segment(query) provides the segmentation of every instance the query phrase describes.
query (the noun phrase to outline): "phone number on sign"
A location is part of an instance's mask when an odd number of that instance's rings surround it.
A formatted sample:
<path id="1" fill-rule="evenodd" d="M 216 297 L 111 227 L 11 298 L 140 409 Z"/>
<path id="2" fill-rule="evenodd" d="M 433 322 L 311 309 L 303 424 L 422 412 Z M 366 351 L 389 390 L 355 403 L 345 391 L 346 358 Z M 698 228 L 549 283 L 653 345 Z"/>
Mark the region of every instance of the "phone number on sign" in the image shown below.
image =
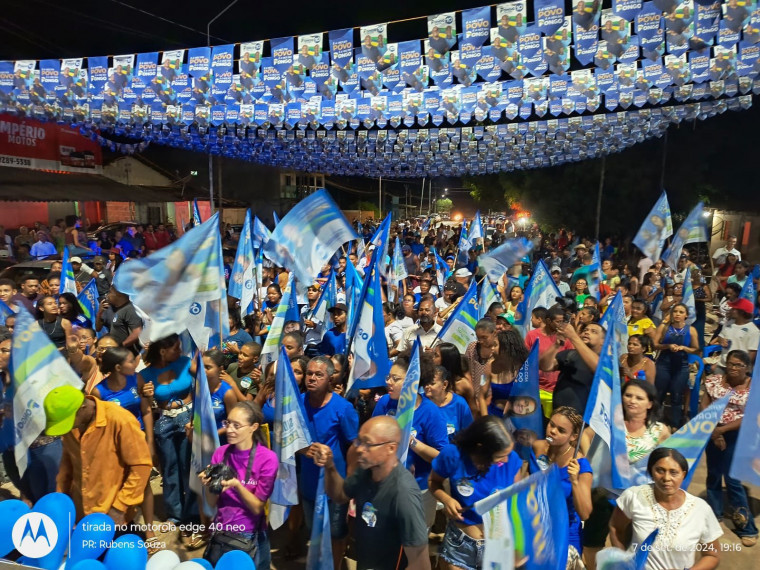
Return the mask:
<path id="1" fill-rule="evenodd" d="M 0 155 L 0 165 L 20 166 L 31 167 L 32 165 L 32 161 L 31 159 L 15 157 L 11 156 L 4 155 Z"/>

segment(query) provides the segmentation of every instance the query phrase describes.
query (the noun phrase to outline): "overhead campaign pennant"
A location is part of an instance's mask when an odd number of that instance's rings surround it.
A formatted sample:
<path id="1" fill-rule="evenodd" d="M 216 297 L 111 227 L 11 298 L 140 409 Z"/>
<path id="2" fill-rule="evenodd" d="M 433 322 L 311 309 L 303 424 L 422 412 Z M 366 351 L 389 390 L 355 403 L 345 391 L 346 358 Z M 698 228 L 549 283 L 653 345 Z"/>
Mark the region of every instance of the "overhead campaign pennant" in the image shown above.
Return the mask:
<path id="1" fill-rule="evenodd" d="M 81 380 L 29 312 L 21 310 L 16 316 L 11 351 L 10 370 L 13 386 L 13 417 L 16 418 L 14 434 L 14 452 L 15 460 L 20 476 L 26 472 L 28 458 L 27 454 L 29 447 L 42 432 L 46 425 L 46 417 L 43 406 L 45 398 L 53 389 L 67 385 L 80 389 L 84 386 Z"/>

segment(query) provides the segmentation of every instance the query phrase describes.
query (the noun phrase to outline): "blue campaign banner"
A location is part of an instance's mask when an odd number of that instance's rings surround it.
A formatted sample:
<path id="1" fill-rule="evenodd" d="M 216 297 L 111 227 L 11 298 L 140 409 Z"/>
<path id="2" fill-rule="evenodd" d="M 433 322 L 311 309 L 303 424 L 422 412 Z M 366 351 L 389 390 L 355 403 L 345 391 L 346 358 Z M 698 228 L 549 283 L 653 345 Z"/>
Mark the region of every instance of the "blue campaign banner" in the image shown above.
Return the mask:
<path id="1" fill-rule="evenodd" d="M 294 50 L 294 37 L 282 37 L 270 40 L 272 63 L 277 70 L 281 73 L 285 73 L 293 64 Z"/>
<path id="2" fill-rule="evenodd" d="M 217 86 L 229 87 L 233 82 L 233 63 L 234 45 L 214 46 L 212 52 L 211 66 L 213 77 L 214 85 Z"/>
<path id="3" fill-rule="evenodd" d="M 521 367 L 513 383 L 508 406 L 505 407 L 505 417 L 507 422 L 511 422 L 517 452 L 525 461 L 529 455 L 533 442 L 543 437 L 543 415 L 540 403 L 539 386 L 539 343 L 535 342 L 530 351 L 527 359 Z"/>
<path id="4" fill-rule="evenodd" d="M 59 290 L 59 294 L 67 293 L 77 294 L 76 282 L 74 276 L 73 269 L 70 260 L 70 253 L 68 247 L 65 245 L 62 257 L 62 266 Z"/>
<path id="5" fill-rule="evenodd" d="M 90 321 L 94 328 L 95 320 L 99 304 L 98 303 L 98 299 L 99 297 L 95 279 L 91 279 L 78 295 L 77 298 L 79 304 L 82 310 L 82 314 Z"/>
<path id="6" fill-rule="evenodd" d="M 549 308 L 557 303 L 556 298 L 562 296 L 549 272 L 543 260 L 539 260 L 534 269 L 534 272 L 529 281 L 525 289 L 524 299 L 520 303 L 515 313 L 515 325 L 519 326 L 526 334 L 528 329 L 532 312 L 534 308 L 539 307 Z"/>
<path id="7" fill-rule="evenodd" d="M 157 74 L 158 70 L 158 53 L 155 52 L 137 54 L 135 65 L 135 72 L 132 79 L 132 86 L 133 90 L 143 90 L 151 85 Z"/>
<path id="8" fill-rule="evenodd" d="M 617 342 L 617 346 L 619 354 L 623 354 L 627 353 L 628 332 L 627 319 L 623 302 L 622 292 L 618 290 L 601 319 L 599 323 L 607 332 L 607 334 L 613 333 Z"/>
<path id="9" fill-rule="evenodd" d="M 641 9 L 643 4 L 643 0 L 613 0 L 612 7 L 614 14 L 630 21 L 634 19 Z"/>
<path id="10" fill-rule="evenodd" d="M 60 60 L 43 60 L 39 62 L 40 76 L 39 80 L 43 90 L 42 96 L 44 96 L 44 92 L 52 92 L 59 85 L 60 79 Z"/>
<path id="11" fill-rule="evenodd" d="M 188 74 L 193 77 L 200 77 L 204 76 L 209 72 L 211 63 L 211 49 L 207 47 L 200 47 L 188 50 Z"/>
<path id="12" fill-rule="evenodd" d="M 350 62 L 353 56 L 354 45 L 353 42 L 353 28 L 334 30 L 329 32 L 328 37 L 331 58 L 333 65 L 343 68 Z"/>
<path id="13" fill-rule="evenodd" d="M 647 257 L 654 261 L 658 260 L 666 239 L 672 235 L 673 231 L 671 214 L 666 192 L 664 190 L 660 197 L 646 218 L 633 240 L 633 244 L 637 246 L 642 252 Z"/>
<path id="14" fill-rule="evenodd" d="M 206 516 L 213 517 L 215 509 L 209 506 L 207 496 L 208 488 L 201 484 L 197 474 L 211 464 L 211 459 L 215 450 L 220 446 L 218 431 L 210 390 L 201 354 L 199 351 L 195 360 L 196 370 L 194 384 L 192 425 L 193 435 L 191 449 L 189 487 L 202 499 L 201 506 Z"/>
<path id="15" fill-rule="evenodd" d="M 422 64 L 421 43 L 419 40 L 412 40 L 398 43 L 399 57 L 399 69 L 404 80 L 408 85 L 413 86 L 415 75 L 419 73 L 419 70 Z"/>
<path id="16" fill-rule="evenodd" d="M 695 3 L 696 14 L 694 19 L 695 23 L 695 37 L 699 37 L 704 42 L 708 42 L 714 38 L 718 33 L 720 28 L 721 4 L 720 0 L 716 0 L 708 4 L 703 4 L 699 2 Z"/>
<path id="17" fill-rule="evenodd" d="M 437 336 L 444 342 L 448 342 L 454 344 L 459 349 L 460 353 L 464 353 L 469 345 L 476 340 L 475 329 L 478 319 L 477 285 L 474 279 L 470 284 L 466 293 L 461 299 L 451 315 L 447 319 Z"/>
<path id="18" fill-rule="evenodd" d="M 592 62 L 598 49 L 598 43 L 599 29 L 597 24 L 591 24 L 590 29 L 585 29 L 574 22 L 574 39 L 575 37 L 574 51 L 576 58 L 580 62 L 585 65 Z"/>
<path id="19" fill-rule="evenodd" d="M 413 427 L 413 420 L 419 388 L 420 376 L 420 353 L 422 349 L 419 337 L 417 337 L 414 342 L 408 367 L 399 398 L 397 411 L 395 416 L 401 430 L 401 437 L 397 452 L 400 463 L 408 467 L 411 465 L 411 458 L 408 458 L 408 449 Z"/>
<path id="20" fill-rule="evenodd" d="M 108 57 L 104 56 L 100 57 L 87 57 L 90 87 L 93 92 L 99 93 L 103 91 L 103 89 L 108 81 Z"/>
<path id="21" fill-rule="evenodd" d="M 430 47 L 438 53 L 442 54 L 447 52 L 453 47 L 457 40 L 456 17 L 454 12 L 450 12 L 427 17 L 428 34 Z"/>
<path id="22" fill-rule="evenodd" d="M 540 30 L 533 23 L 525 28 L 519 37 L 518 44 L 518 50 L 521 56 L 521 63 L 535 76 L 541 75 L 546 71 L 547 67 L 543 51 L 543 42 Z"/>
<path id="23" fill-rule="evenodd" d="M 591 2 L 587 2 L 584 0 L 572 0 L 573 12 L 573 22 L 577 30 L 589 31 L 598 26 L 601 14 L 602 4 L 601 0 L 595 0 Z"/>
<path id="24" fill-rule="evenodd" d="M 306 561 L 306 570 L 332 570 L 333 566 L 330 515 L 328 497 L 324 489 L 324 468 L 320 468 L 314 508 L 314 514 L 310 539 Z"/>
<path id="25" fill-rule="evenodd" d="M 482 46 L 485 42 L 489 40 L 491 24 L 491 10 L 489 6 L 471 9 L 462 11 L 463 42 L 478 46 Z"/>
<path id="26" fill-rule="evenodd" d="M 666 264 L 677 272 L 677 263 L 684 246 L 688 243 L 695 241 L 695 236 L 702 237 L 705 233 L 704 204 L 700 201 L 689 214 L 676 233 L 668 249 L 664 252 L 662 257 Z"/>
<path id="27" fill-rule="evenodd" d="M 338 249 L 346 242 L 357 239 L 357 235 L 340 210 L 326 191 L 321 189 L 300 202 L 281 220 L 272 234 L 272 239 L 263 245 L 265 255 L 277 264 L 294 272 L 299 280 L 305 283 L 311 283 L 316 275 Z"/>
<path id="28" fill-rule="evenodd" d="M 242 300 L 244 288 L 248 288 L 253 289 L 253 271 L 254 259 L 252 237 L 251 211 L 248 208 L 245 215 L 244 224 L 241 232 L 234 264 L 231 273 L 228 286 L 228 294 L 237 299 Z"/>
<path id="29" fill-rule="evenodd" d="M 553 34 L 563 26 L 565 19 L 564 0 L 534 0 L 534 12 L 535 24 L 544 35 L 549 36 Z"/>
<path id="30" fill-rule="evenodd" d="M 479 267 L 485 269 L 487 276 L 491 281 L 496 282 L 507 272 L 510 267 L 521 260 L 525 256 L 529 255 L 533 248 L 533 244 L 525 238 L 517 238 L 508 241 L 478 258 Z"/>
<path id="31" fill-rule="evenodd" d="M 757 359 L 752 372 L 752 381 L 737 439 L 733 458 L 730 468 L 731 477 L 756 486 L 760 485 L 760 428 L 760 379 L 760 359 Z M 746 281 L 752 281 L 750 276 Z"/>
<path id="32" fill-rule="evenodd" d="M 558 468 L 553 465 L 547 470 L 535 473 L 504 490 L 500 490 L 474 504 L 474 509 L 481 517 L 505 501 L 513 529 L 515 559 L 528 559 L 531 570 L 562 570 L 566 569 L 569 536 L 567 504 L 563 492 Z"/>

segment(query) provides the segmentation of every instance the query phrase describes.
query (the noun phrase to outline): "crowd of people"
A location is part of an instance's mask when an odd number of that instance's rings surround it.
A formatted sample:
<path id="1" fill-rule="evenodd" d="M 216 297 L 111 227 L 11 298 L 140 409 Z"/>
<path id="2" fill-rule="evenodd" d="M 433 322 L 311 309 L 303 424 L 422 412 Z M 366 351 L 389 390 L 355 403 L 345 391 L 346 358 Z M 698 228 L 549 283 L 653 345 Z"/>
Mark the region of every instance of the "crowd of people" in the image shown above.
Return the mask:
<path id="1" fill-rule="evenodd" d="M 321 467 L 327 496 L 334 565 L 338 570 L 350 544 L 360 569 L 429 568 L 431 562 L 450 569 L 482 569 L 484 538 L 483 520 L 472 508 L 475 502 L 534 473 L 557 466 L 569 516 L 569 568 L 596 567 L 595 555 L 609 542 L 622 549 L 642 542 L 655 527 L 661 531 L 650 557 L 651 568 L 716 568 L 720 555 L 721 520 L 727 519 L 744 547 L 756 545 L 758 533 L 743 485 L 728 474 L 748 396 L 760 333 L 753 320 L 758 307 L 739 296 L 746 279 L 758 279 L 731 239 L 700 267 L 685 248 L 675 269 L 649 259 L 627 260 L 610 238 L 600 245 L 601 265 L 598 297 L 589 290 L 593 243 L 564 230 L 545 235 L 535 226 L 522 233 L 534 243 L 533 255 L 518 262 L 495 284 L 499 295 L 474 327 L 475 339 L 463 352 L 438 334 L 474 280 L 484 279 L 477 257 L 515 235 L 511 221 L 491 220 L 496 230 L 466 253 L 466 264 L 459 260 L 459 227 L 451 223 L 423 229 L 420 220 L 395 221 L 390 230 L 388 264 L 398 236 L 408 277 L 383 291 L 384 332 L 391 364 L 385 387 L 347 392 L 352 360 L 348 355 L 347 318 L 353 292 L 346 282 L 348 269 L 361 275 L 369 269 L 375 224 L 365 219 L 358 229 L 362 238 L 325 265 L 299 301 L 300 320 L 285 323 L 281 342 L 300 389 L 305 418 L 315 442 L 297 455 L 299 504 L 289 510 L 285 556 L 301 555 L 300 526 L 312 527 Z M 74 295 L 58 295 L 60 266 L 44 279 L 0 280 L 0 299 L 14 311 L 28 310 L 81 378 L 85 389 L 59 388 L 46 399 L 47 429 L 30 447 L 28 470 L 20 477 L 10 447 L 2 452 L 6 473 L 30 504 L 56 489 L 73 496 L 79 518 L 93 512 L 109 513 L 117 523 L 131 523 L 139 506 L 145 524 L 140 528 L 151 554 L 161 549 L 154 526 L 159 499 L 167 523 L 176 527 L 187 550 L 205 548 L 204 557 L 213 563 L 230 548 L 249 552 L 259 570 L 268 570 L 271 561 L 267 505 L 278 469 L 278 457 L 270 450 L 274 431 L 277 360 L 262 368 L 258 361 L 287 284 L 288 272 L 265 259 L 256 312 L 241 319 L 238 299 L 229 298 L 229 337 L 201 355 L 221 444 L 211 462 L 232 468 L 216 490 L 211 472 L 191 473 L 192 405 L 196 361 L 184 353 L 178 335 L 141 345 L 141 314 L 111 282 L 122 261 L 167 245 L 174 238 L 164 225 L 120 237 L 102 236 L 96 246 L 114 258 L 95 257 L 92 269 L 75 256 L 70 262 L 81 285 L 95 277 L 101 298 L 94 322 L 83 317 Z M 582 422 L 607 331 L 599 322 L 616 292 L 622 293 L 629 334 L 627 351 L 619 357 L 628 459 L 632 464 L 648 456 L 647 471 L 653 483 L 630 488 L 617 498 L 594 486 L 592 468 L 586 457 L 593 434 Z M 705 376 L 700 408 L 731 392 L 731 399 L 707 446 L 707 502 L 679 488 L 689 468 L 679 451 L 657 447 L 689 419 L 690 355 L 700 355 L 707 344 L 723 351 Z M 406 462 L 398 462 L 401 431 L 395 417 L 415 338 L 421 341 L 420 380 Z M 543 259 L 562 296 L 553 306 L 535 308 L 524 331 L 516 325 L 526 286 L 537 261 Z M 516 375 L 538 342 L 540 402 L 512 395 Z M 9 361 L 15 316 L 10 315 L 0 336 L 0 370 L 5 394 L 10 386 Z M 545 433 L 526 438 L 508 418 L 541 410 Z M 323 322 L 314 309 L 331 272 L 335 275 L 339 297 Z M 66 219 L 62 242 L 85 247 L 75 219 Z M 203 499 L 218 510 L 210 521 L 189 481 L 195 476 L 208 491 Z M 689 325 L 689 309 L 683 301 L 685 279 L 692 280 L 697 320 Z M 437 520 L 446 519 L 441 548 L 429 550 L 429 535 Z M 37 243 L 58 243 L 42 227 L 20 233 Z M 162 495 L 153 496 L 150 471 L 161 474 Z M 705 333 L 708 311 L 720 321 L 711 336 Z M 725 510 L 722 485 L 725 479 L 730 510 Z M 233 245 L 240 236 L 226 234 L 227 245 Z M 440 280 L 439 256 L 448 266 Z"/>

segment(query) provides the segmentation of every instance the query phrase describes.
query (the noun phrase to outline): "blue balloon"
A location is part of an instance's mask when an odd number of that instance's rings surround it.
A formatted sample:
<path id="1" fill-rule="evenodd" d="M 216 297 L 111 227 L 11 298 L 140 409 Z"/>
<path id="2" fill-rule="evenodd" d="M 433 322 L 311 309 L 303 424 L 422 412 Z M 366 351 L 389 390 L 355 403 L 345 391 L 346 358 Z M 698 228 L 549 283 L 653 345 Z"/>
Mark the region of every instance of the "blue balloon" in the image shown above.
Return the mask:
<path id="1" fill-rule="evenodd" d="M 202 558 L 196 558 L 192 559 L 192 561 L 198 564 L 199 564 L 208 570 L 214 570 L 214 569 L 210 562 Z"/>
<path id="2" fill-rule="evenodd" d="M 239 550 L 234 550 L 225 553 L 221 556 L 216 565 L 216 570 L 255 570 L 255 564 L 248 554 Z"/>
<path id="3" fill-rule="evenodd" d="M 132 534 L 128 534 L 120 537 L 114 541 L 110 549 L 105 553 L 104 563 L 108 570 L 144 569 L 147 563 L 147 549 L 144 542 L 137 536 Z"/>
<path id="4" fill-rule="evenodd" d="M 101 562 L 97 560 L 91 559 L 88 559 L 80 561 L 71 568 L 71 570 L 105 570 L 106 566 Z"/>
<path id="5" fill-rule="evenodd" d="M 44 557 L 38 559 L 36 566 L 48 570 L 58 570 L 62 562 L 69 543 L 70 531 L 76 520 L 76 513 L 74 504 L 70 497 L 62 493 L 52 493 L 42 497 L 34 506 L 33 511 L 45 514 L 51 518 L 55 524 L 58 532 L 58 540 L 52 551 Z"/>
<path id="6" fill-rule="evenodd" d="M 74 530 L 72 535 L 68 558 L 66 562 L 66 569 L 70 570 L 81 561 L 98 558 L 107 548 L 108 544 L 112 541 L 115 533 L 115 523 L 111 517 L 102 513 L 93 513 L 83 518 Z"/>
<path id="7" fill-rule="evenodd" d="M 3 557 L 14 550 L 12 538 L 12 531 L 13 527 L 20 517 L 28 513 L 30 509 L 23 501 L 15 499 L 0 501 L 0 557 Z"/>

